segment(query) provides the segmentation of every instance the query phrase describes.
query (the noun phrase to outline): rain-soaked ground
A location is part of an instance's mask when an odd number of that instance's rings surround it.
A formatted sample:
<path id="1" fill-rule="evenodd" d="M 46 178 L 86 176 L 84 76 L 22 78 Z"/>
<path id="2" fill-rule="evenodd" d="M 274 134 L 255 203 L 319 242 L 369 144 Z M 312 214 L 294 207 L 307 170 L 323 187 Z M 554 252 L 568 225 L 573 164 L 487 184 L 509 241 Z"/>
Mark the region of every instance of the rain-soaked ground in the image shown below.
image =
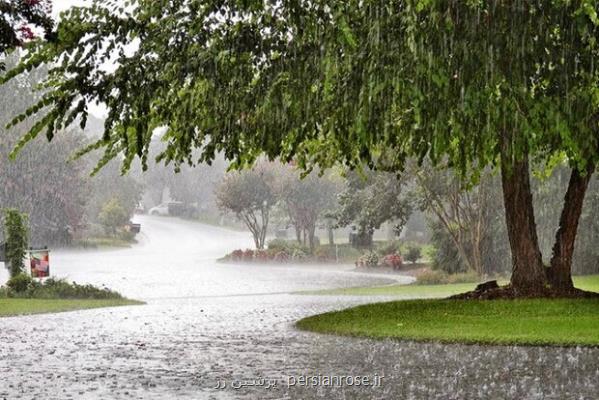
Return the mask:
<path id="1" fill-rule="evenodd" d="M 103 251 L 53 252 L 52 257 L 53 274 L 76 281 L 107 285 L 130 297 L 147 301 L 148 305 L 0 319 L 0 399 L 337 399 L 597 399 L 599 384 L 599 349 L 578 348 L 492 347 L 430 344 L 345 338 L 301 332 L 293 328 L 293 322 L 304 316 L 386 298 L 315 296 L 292 294 L 297 290 L 388 283 L 389 279 L 352 272 L 350 267 L 269 267 L 215 264 L 214 259 L 230 249 L 252 245 L 246 234 L 167 218 L 138 217 L 143 229 L 139 244 L 130 249 Z M 4 270 L 0 282 L 6 279 Z"/>

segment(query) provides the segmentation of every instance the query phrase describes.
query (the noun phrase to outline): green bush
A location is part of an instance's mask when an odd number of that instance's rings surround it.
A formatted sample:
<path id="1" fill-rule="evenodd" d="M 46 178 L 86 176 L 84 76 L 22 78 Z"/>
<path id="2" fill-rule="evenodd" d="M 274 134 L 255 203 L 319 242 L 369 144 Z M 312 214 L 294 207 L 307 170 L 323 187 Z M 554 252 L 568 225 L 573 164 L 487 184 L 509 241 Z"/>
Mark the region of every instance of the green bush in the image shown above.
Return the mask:
<path id="1" fill-rule="evenodd" d="M 387 255 L 396 254 L 401 252 L 400 246 L 400 242 L 396 241 L 389 241 L 380 245 L 378 249 L 378 253 L 383 257 Z"/>
<path id="2" fill-rule="evenodd" d="M 267 247 L 268 249 L 276 252 L 283 251 L 287 251 L 291 248 L 290 244 L 287 240 L 281 239 L 273 239 L 267 243 Z"/>
<path id="3" fill-rule="evenodd" d="M 0 295 L 5 297 L 28 298 L 55 299 L 122 299 L 123 297 L 117 292 L 104 288 L 99 288 L 89 284 L 81 285 L 74 282 L 70 283 L 63 279 L 48 278 L 42 283 L 37 282 L 25 274 L 20 274 L 11 279 L 0 291 Z"/>
<path id="4" fill-rule="evenodd" d="M 9 270 L 11 278 L 22 273 L 25 267 L 24 260 L 28 243 L 27 220 L 27 215 L 21 213 L 15 209 L 4 209 L 4 230 L 6 257 L 6 266 Z"/>
<path id="5" fill-rule="evenodd" d="M 18 293 L 22 293 L 27 291 L 30 287 L 33 281 L 31 277 L 24 273 L 20 273 L 13 276 L 7 281 L 6 285 L 10 291 Z"/>
<path id="6" fill-rule="evenodd" d="M 405 260 L 410 262 L 413 264 L 417 262 L 421 257 L 422 254 L 421 247 L 413 245 L 407 246 L 407 250 L 404 256 Z"/>
<path id="7" fill-rule="evenodd" d="M 116 236 L 117 230 L 125 225 L 129 222 L 129 215 L 117 198 L 113 198 L 103 206 L 98 216 L 98 220 L 103 226 L 106 233 Z"/>

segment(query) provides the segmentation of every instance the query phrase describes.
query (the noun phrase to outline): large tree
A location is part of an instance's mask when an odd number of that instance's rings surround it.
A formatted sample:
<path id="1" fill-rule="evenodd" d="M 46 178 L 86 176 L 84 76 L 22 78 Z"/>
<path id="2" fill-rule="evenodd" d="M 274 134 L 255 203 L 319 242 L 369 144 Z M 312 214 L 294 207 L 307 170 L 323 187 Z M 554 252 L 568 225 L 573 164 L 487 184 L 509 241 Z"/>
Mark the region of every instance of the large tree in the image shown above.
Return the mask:
<path id="1" fill-rule="evenodd" d="M 166 1 L 131 0 L 126 8 L 113 1 L 93 1 L 89 8 L 73 8 L 59 23 L 56 42 L 42 45 L 27 54 L 21 65 L 6 75 L 7 80 L 41 63 L 56 62 L 47 82 L 48 94 L 28 113 L 47 110 L 25 139 L 33 138 L 45 127 L 48 137 L 80 116 L 84 122 L 90 102 L 104 102 L 109 110 L 104 137 L 94 148 L 105 147 L 107 159 L 123 153 L 126 168 L 137 154 L 145 164 L 154 127 L 165 126 L 167 148 L 160 159 L 177 163 L 210 161 L 220 150 L 239 167 L 253 162 L 260 153 L 288 161 L 295 158 L 302 168 L 315 164 L 326 167 L 340 161 L 351 167 L 363 164 L 400 172 L 409 157 L 429 158 L 435 163 L 446 161 L 465 175 L 491 164 L 500 168 L 513 266 L 510 291 L 514 295 L 544 295 L 550 287 L 565 294 L 573 292 L 570 274 L 572 251 L 585 191 L 599 155 L 597 135 L 598 75 L 594 65 L 598 54 L 597 0 L 550 0 L 534 2 L 436 0 L 374 1 L 292 1 L 174 0 Z M 529 177 L 530 160 L 546 164 L 563 157 L 573 168 L 549 269 L 544 268 L 538 243 Z M 116 63 L 115 71 L 102 65 L 109 59 Z M 201 148 L 201 155 L 194 157 L 193 148 Z"/>

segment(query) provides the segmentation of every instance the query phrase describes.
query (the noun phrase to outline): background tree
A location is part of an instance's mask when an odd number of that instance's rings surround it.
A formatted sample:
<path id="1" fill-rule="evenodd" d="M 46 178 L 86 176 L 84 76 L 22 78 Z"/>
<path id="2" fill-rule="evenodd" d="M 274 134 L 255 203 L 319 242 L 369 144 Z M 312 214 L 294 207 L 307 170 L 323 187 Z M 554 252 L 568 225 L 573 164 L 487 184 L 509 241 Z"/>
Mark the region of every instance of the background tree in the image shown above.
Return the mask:
<path id="1" fill-rule="evenodd" d="M 375 230 L 380 228 L 382 224 L 389 222 L 393 223 L 395 234 L 399 236 L 412 211 L 412 203 L 408 195 L 408 189 L 405 177 L 398 178 L 395 174 L 366 170 L 361 172 L 351 171 L 347 174 L 345 190 L 339 196 L 339 207 L 335 214 L 338 226 L 342 227 L 353 225 L 357 227 L 359 237 L 365 235 L 372 237 Z"/>
<path id="2" fill-rule="evenodd" d="M 296 159 L 301 168 L 316 164 L 326 168 L 337 162 L 356 167 L 362 164 L 400 171 L 409 157 L 447 163 L 463 173 L 482 170 L 490 163 L 500 168 L 513 268 L 509 293 L 514 296 L 544 295 L 550 286 L 565 295 L 572 293 L 571 260 L 584 195 L 599 156 L 596 115 L 597 103 L 597 2 L 507 2 L 420 1 L 307 2 L 219 1 L 137 2 L 128 10 L 97 0 L 89 8 L 73 8 L 58 24 L 59 42 L 41 45 L 27 54 L 21 65 L 5 75 L 4 81 L 38 65 L 60 61 L 47 79 L 48 92 L 33 110 L 49 109 L 25 138 L 32 139 L 45 127 L 49 136 L 78 117 L 84 122 L 89 102 L 105 103 L 109 110 L 103 138 L 93 148 L 105 147 L 107 160 L 122 152 L 126 169 L 137 154 L 145 165 L 154 127 L 165 126 L 167 147 L 160 159 L 178 164 L 211 161 L 219 150 L 238 167 L 250 164 L 262 153 L 288 161 Z M 529 173 L 529 159 L 548 164 L 563 155 L 573 170 L 566 194 L 549 271 L 543 266 L 536 228 Z M 116 72 L 108 74 L 100 68 L 103 60 L 115 58 Z M 135 54 L 125 51 L 135 40 L 140 44 Z M 202 150 L 196 158 L 194 148 Z"/>
<path id="3" fill-rule="evenodd" d="M 46 73 L 45 67 L 0 87 L 0 109 L 4 110 L 0 118 L 0 206 L 17 208 L 29 215 L 30 239 L 35 246 L 68 244 L 73 234 L 82 228 L 86 200 L 89 196 L 87 175 L 91 168 L 82 160 L 72 160 L 73 155 L 87 142 L 80 129 L 71 128 L 66 131 L 61 131 L 51 143 L 41 138 L 34 139 L 20 154 L 16 159 L 10 159 L 10 152 L 29 128 L 35 124 L 31 117 L 16 129 L 8 130 L 3 128 L 8 121 L 10 113 L 20 112 L 39 99 L 41 94 L 33 89 L 44 77 Z M 7 65 L 15 65 L 16 59 L 12 56 L 7 59 Z"/>
<path id="4" fill-rule="evenodd" d="M 99 222 L 103 225 L 107 233 L 115 236 L 120 228 L 124 227 L 129 222 L 130 214 L 121 204 L 117 198 L 111 198 L 102 208 L 98 217 Z"/>
<path id="5" fill-rule="evenodd" d="M 483 172 L 476 185 L 469 187 L 452 170 L 447 168 L 439 169 L 424 165 L 412 169 L 417 188 L 415 192 L 421 209 L 432 213 L 437 223 L 435 228 L 444 230 L 446 235 L 438 233 L 432 238 L 436 240 L 449 238 L 452 242 L 466 268 L 482 277 L 490 267 L 485 265 L 485 258 L 483 254 L 487 250 L 485 245 L 490 236 L 497 235 L 497 231 L 492 229 L 493 218 L 498 211 L 503 218 L 502 205 L 495 200 L 501 195 L 496 189 L 498 182 L 488 171 Z"/>
<path id="6" fill-rule="evenodd" d="M 26 250 L 28 246 L 27 219 L 27 215 L 21 213 L 16 209 L 6 208 L 3 216 L 6 258 L 6 267 L 8 268 L 11 278 L 23 272 L 25 268 L 24 261 L 26 254 Z"/>
<path id="7" fill-rule="evenodd" d="M 216 192 L 217 202 L 221 210 L 233 212 L 247 227 L 252 235 L 257 249 L 264 249 L 271 209 L 277 201 L 274 188 L 274 176 L 271 167 L 266 163 L 260 163 L 252 169 L 236 172 L 231 172 L 226 175 Z"/>
<path id="8" fill-rule="evenodd" d="M 295 230 L 296 238 L 299 243 L 309 247 L 312 252 L 315 246 L 315 233 L 318 223 L 335 207 L 338 193 L 340 189 L 340 181 L 335 179 L 331 174 L 320 176 L 316 170 L 304 177 L 301 176 L 301 171 L 292 166 L 283 166 L 279 171 L 277 179 L 277 196 L 282 204 L 289 219 Z"/>

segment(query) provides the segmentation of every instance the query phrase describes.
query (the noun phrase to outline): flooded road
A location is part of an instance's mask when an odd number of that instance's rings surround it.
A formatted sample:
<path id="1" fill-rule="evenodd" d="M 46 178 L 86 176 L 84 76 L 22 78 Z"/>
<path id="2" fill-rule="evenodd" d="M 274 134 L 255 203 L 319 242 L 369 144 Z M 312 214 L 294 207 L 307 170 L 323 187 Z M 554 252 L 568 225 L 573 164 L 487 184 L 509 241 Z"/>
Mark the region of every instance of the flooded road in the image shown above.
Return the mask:
<path id="1" fill-rule="evenodd" d="M 58 251 L 52 253 L 52 274 L 79 282 L 108 286 L 131 298 L 145 300 L 148 305 L 0 319 L 0 399 L 334 399 L 475 399 L 482 398 L 505 399 L 589 399 L 596 398 L 599 379 L 599 350 L 576 348 L 489 347 L 429 344 L 344 338 L 300 332 L 293 327 L 293 322 L 305 316 L 387 298 L 312 296 L 293 294 L 299 290 L 389 283 L 389 278 L 356 273 L 346 266 L 264 266 L 217 264 L 214 259 L 233 249 L 252 247 L 248 234 L 168 218 L 137 217 L 143 228 L 139 244 L 130 249 L 103 251 Z M 7 278 L 2 270 L 1 283 Z"/>

